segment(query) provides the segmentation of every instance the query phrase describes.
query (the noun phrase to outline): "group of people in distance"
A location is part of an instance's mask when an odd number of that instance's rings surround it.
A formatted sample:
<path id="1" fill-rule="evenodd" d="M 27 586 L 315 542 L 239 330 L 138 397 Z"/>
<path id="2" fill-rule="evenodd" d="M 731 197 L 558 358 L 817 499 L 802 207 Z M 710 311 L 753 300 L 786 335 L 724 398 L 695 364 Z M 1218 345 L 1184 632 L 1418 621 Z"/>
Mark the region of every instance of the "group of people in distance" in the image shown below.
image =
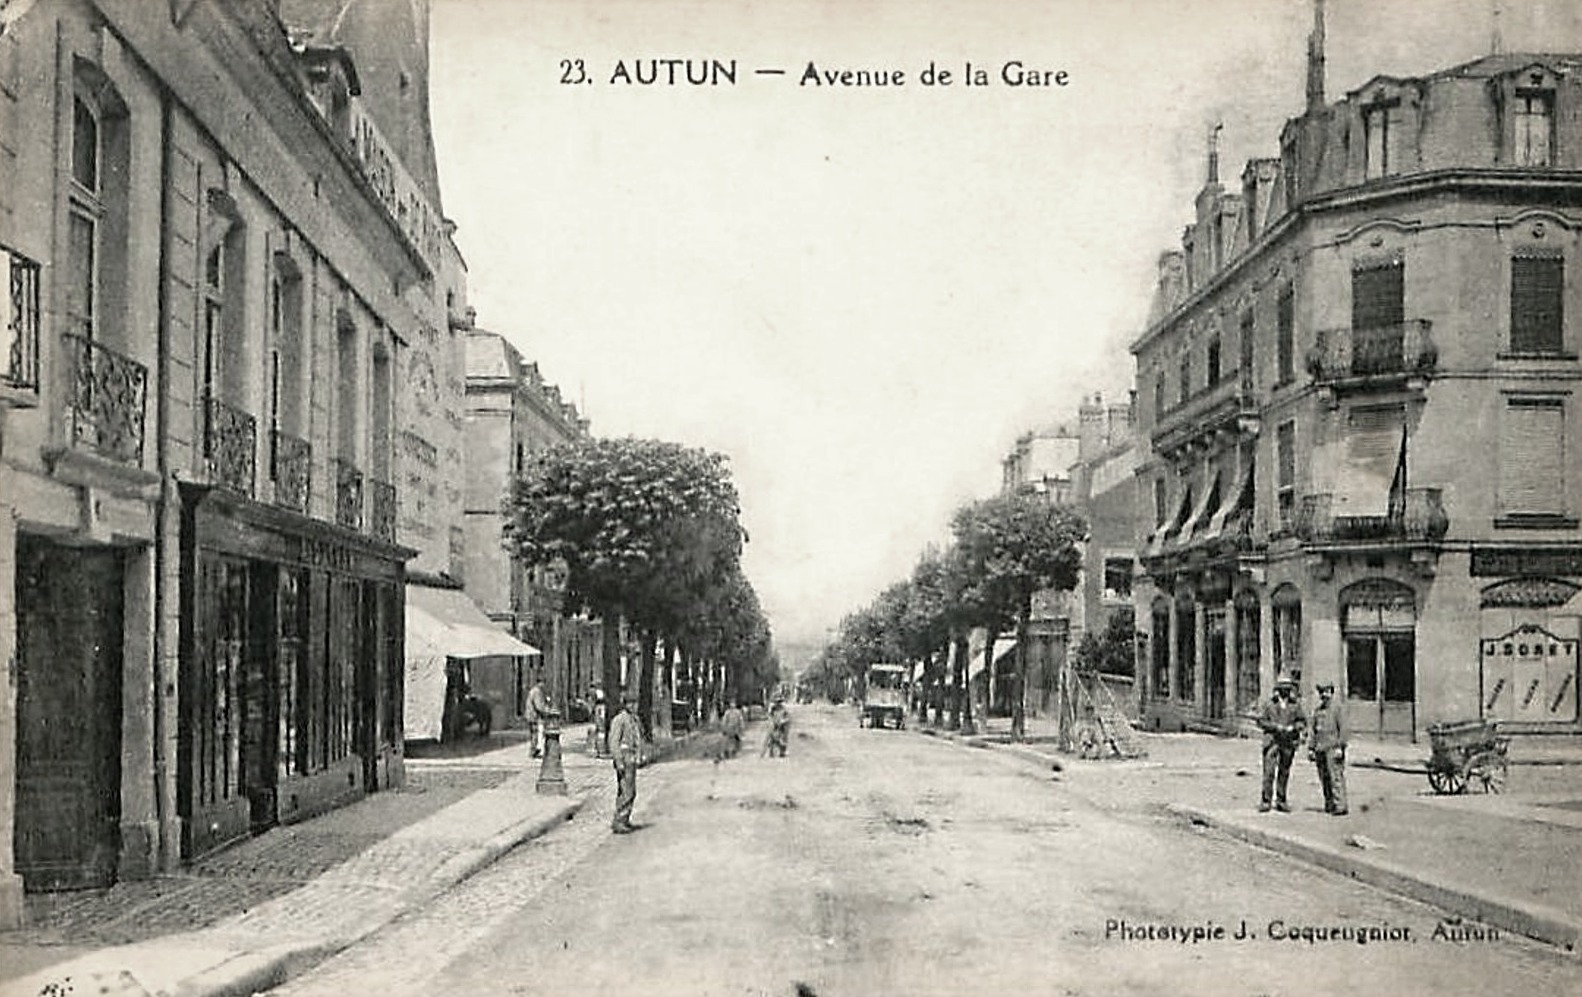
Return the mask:
<path id="1" fill-rule="evenodd" d="M 1295 680 L 1283 675 L 1276 680 L 1273 695 L 1260 714 L 1259 725 L 1263 732 L 1262 783 L 1259 811 L 1290 812 L 1287 789 L 1291 767 L 1297 750 L 1306 734 L 1308 745 L 1308 756 L 1316 765 L 1325 801 L 1325 812 L 1339 817 L 1348 813 L 1344 772 L 1347 732 L 1341 706 L 1334 701 L 1334 685 L 1322 682 L 1316 688 L 1319 699 L 1310 722 L 1298 698 Z"/>

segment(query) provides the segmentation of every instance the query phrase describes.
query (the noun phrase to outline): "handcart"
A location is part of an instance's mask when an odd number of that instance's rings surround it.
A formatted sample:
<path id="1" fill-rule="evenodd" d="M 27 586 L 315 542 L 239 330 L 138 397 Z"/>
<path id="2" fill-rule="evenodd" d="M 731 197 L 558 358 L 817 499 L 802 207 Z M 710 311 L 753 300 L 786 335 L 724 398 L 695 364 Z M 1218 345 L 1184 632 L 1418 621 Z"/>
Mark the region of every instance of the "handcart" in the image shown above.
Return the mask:
<path id="1" fill-rule="evenodd" d="M 1471 785 L 1490 793 L 1501 793 L 1506 782 L 1508 766 L 1507 752 L 1510 738 L 1498 735 L 1498 721 L 1481 719 L 1429 725 L 1428 729 L 1432 754 L 1427 763 L 1427 778 L 1432 789 L 1439 794 L 1463 794 Z"/>

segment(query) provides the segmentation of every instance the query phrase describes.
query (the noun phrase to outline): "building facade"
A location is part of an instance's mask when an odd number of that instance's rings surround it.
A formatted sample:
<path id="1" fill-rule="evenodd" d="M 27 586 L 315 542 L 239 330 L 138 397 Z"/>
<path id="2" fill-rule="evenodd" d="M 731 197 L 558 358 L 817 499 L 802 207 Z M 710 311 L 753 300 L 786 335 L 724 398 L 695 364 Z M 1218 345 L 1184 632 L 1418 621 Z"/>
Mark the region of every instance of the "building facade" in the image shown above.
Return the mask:
<path id="1" fill-rule="evenodd" d="M 334 38 L 318 29 L 321 4 L 241 0 L 225 4 L 63 0 L 27 8 L 0 33 L 0 258 L 8 269 L 0 397 L 0 656 L 12 664 L 0 711 L 0 823 L 12 838 L 0 851 L 0 920 L 15 924 L 21 890 L 97 885 L 167 870 L 238 837 L 401 781 L 402 587 L 408 559 L 430 548 L 401 510 L 395 442 L 414 345 L 447 334 L 446 303 L 462 267 L 439 214 L 426 121 L 426 7 L 362 3 Z M 428 521 L 456 521 L 440 506 Z"/>
<path id="2" fill-rule="evenodd" d="M 512 482 L 534 455 L 554 445 L 588 438 L 589 422 L 504 336 L 474 328 L 466 338 L 466 459 L 469 470 L 465 493 L 466 591 L 497 624 L 540 650 L 541 658 L 523 664 L 536 669 L 552 702 L 566 714 L 572 698 L 584 695 L 602 671 L 602 631 L 599 622 L 563 613 L 561 583 L 551 568 L 527 568 L 503 547 L 504 506 L 511 494 Z M 490 690 L 497 718 L 521 720 L 526 708 L 521 696 L 526 676 L 519 673 L 509 687 Z"/>
<path id="3" fill-rule="evenodd" d="M 1576 731 L 1582 563 L 1578 333 L 1582 213 L 1582 56 L 1499 54 L 1418 78 L 1377 77 L 1331 104 L 1324 97 L 1321 22 L 1309 54 L 1308 108 L 1282 130 L 1279 157 L 1248 162 L 1236 192 L 1220 184 L 1215 154 L 1181 248 L 1161 257 L 1158 296 L 1148 329 L 1134 342 L 1145 454 L 1136 476 L 1144 512 L 1139 542 L 1137 681 L 1149 726 L 1243 726 L 1280 673 L 1297 678 L 1305 695 L 1319 682 L 1335 682 L 1355 731 L 1408 739 L 1435 722 L 1487 717 L 1514 731 Z"/>

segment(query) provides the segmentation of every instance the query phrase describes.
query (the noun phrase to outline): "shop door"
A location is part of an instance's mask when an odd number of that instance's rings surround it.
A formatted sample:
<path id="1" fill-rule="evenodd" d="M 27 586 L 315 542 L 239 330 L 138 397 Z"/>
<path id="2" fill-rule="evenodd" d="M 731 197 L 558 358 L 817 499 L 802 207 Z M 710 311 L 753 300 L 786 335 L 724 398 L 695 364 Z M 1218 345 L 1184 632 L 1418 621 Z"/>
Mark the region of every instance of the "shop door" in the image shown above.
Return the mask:
<path id="1" fill-rule="evenodd" d="M 1391 633 L 1349 634 L 1346 639 L 1346 704 L 1348 722 L 1357 733 L 1384 735 L 1412 735 L 1415 724 L 1415 638 L 1411 632 Z"/>
<path id="2" fill-rule="evenodd" d="M 67 547 L 21 533 L 17 539 L 17 689 L 15 867 L 30 891 L 108 886 L 115 881 L 119 842 L 123 573 L 122 557 L 113 549 Z"/>
<path id="3" fill-rule="evenodd" d="M 195 644 L 184 669 L 183 708 L 185 752 L 185 856 L 194 858 L 249 833 L 252 822 L 252 804 L 245 791 L 243 743 L 253 738 L 244 695 L 251 684 L 249 625 L 250 574 L 246 562 L 202 555 L 198 560 Z"/>
<path id="4" fill-rule="evenodd" d="M 1219 719 L 1225 717 L 1225 685 L 1227 645 L 1226 636 L 1226 613 L 1223 609 L 1208 611 L 1205 615 L 1205 666 L 1207 687 L 1205 691 L 1206 715 L 1209 719 Z"/>

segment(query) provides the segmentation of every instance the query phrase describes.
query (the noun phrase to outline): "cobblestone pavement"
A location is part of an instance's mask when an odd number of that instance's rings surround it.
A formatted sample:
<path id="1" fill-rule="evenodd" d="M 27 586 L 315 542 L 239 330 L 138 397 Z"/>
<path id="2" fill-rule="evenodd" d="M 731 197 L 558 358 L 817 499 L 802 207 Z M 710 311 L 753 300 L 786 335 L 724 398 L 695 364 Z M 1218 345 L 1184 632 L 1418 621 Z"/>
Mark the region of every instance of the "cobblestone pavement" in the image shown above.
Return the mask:
<path id="1" fill-rule="evenodd" d="M 343 809 L 302 823 L 274 829 L 199 860 L 181 874 L 120 883 L 105 889 L 27 895 L 27 927 L 0 933 L 0 945 L 96 947 L 137 942 L 211 926 L 293 891 L 327 871 L 350 860 L 401 829 L 422 821 L 474 792 L 503 785 L 514 773 L 501 767 L 452 768 L 411 767 L 405 787 L 376 794 Z"/>

